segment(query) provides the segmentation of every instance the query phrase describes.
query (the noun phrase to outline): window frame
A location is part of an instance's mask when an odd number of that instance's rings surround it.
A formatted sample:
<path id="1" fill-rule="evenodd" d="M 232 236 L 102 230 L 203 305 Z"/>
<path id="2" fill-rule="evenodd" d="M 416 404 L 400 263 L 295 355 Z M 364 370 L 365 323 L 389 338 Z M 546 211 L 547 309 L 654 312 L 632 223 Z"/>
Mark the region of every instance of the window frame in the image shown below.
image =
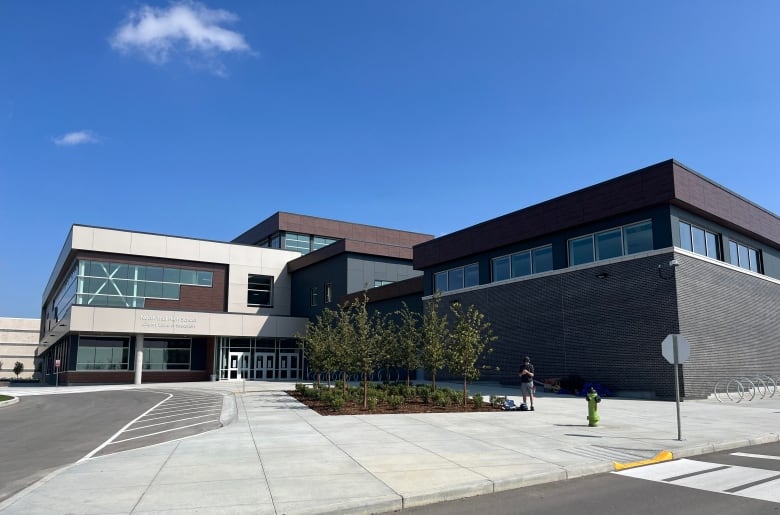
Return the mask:
<path id="1" fill-rule="evenodd" d="M 263 274 L 248 274 L 247 279 L 247 307 L 273 307 L 274 297 L 274 283 L 275 277 Z M 268 295 L 268 304 L 250 302 L 253 292 L 257 295 L 267 293 Z M 255 287 L 253 288 L 252 278 L 262 278 L 268 280 L 268 290 Z M 256 282 L 253 286 L 260 286 L 260 282 Z"/>

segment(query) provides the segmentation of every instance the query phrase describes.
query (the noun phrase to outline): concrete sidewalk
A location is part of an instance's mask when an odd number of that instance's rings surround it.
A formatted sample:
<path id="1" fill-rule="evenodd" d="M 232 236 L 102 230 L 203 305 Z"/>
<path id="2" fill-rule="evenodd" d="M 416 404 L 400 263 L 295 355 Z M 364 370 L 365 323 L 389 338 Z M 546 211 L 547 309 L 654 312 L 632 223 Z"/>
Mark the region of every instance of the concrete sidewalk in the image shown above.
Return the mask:
<path id="1" fill-rule="evenodd" d="M 69 513 L 129 514 L 134 513 L 266 513 L 270 514 L 377 513 L 614 470 L 614 462 L 631 462 L 651 458 L 663 450 L 671 451 L 675 458 L 780 440 L 780 398 L 724 405 L 712 400 L 682 402 L 682 441 L 678 441 L 675 402 L 607 398 L 600 404 L 601 426 L 587 428 L 587 407 L 584 399 L 544 394 L 537 399 L 535 412 L 512 412 L 397 415 L 320 416 L 283 393 L 293 383 L 221 382 L 142 386 L 153 387 L 220 390 L 227 396 L 222 418 L 231 423 L 222 429 L 183 440 L 83 461 L 56 472 L 1 504 L 0 514 Z M 519 390 L 481 384 L 470 391 L 485 394 L 506 394 L 519 401 Z"/>

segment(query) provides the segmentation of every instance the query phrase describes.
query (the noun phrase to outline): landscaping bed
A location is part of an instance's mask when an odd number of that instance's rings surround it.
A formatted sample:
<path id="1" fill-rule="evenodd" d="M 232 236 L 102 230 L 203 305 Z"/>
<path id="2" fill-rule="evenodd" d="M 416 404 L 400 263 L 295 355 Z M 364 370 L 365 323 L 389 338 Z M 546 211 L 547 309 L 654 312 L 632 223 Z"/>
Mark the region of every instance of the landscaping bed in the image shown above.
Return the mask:
<path id="1" fill-rule="evenodd" d="M 413 413 L 455 413 L 500 411 L 503 406 L 504 397 L 489 398 L 475 393 L 463 406 L 463 391 L 446 388 L 439 388 L 434 392 L 430 385 L 380 384 L 369 384 L 368 407 L 364 409 L 363 398 L 363 387 L 348 386 L 345 394 L 343 384 L 338 383 L 330 388 L 326 384 L 310 386 L 296 383 L 296 389 L 286 393 L 322 415 L 408 414 Z"/>

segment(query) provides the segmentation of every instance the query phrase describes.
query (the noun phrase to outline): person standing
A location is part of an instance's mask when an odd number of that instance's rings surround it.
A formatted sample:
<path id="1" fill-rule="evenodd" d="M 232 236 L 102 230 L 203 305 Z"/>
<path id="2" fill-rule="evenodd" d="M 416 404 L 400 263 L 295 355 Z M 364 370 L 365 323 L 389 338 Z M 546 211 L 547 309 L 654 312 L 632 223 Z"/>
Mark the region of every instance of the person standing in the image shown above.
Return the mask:
<path id="1" fill-rule="evenodd" d="M 523 360 L 523 364 L 520 371 L 520 383 L 523 402 L 525 405 L 527 397 L 530 397 L 530 410 L 534 412 L 534 368 L 530 361 L 530 357 L 525 356 Z"/>

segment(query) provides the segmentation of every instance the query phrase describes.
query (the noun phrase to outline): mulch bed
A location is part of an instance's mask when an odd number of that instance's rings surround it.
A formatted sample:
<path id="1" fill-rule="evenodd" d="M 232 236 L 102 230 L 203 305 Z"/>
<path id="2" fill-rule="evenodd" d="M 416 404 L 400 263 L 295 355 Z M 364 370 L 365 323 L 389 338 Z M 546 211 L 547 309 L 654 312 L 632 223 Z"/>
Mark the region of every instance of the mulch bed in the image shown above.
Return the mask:
<path id="1" fill-rule="evenodd" d="M 362 415 L 385 414 L 406 414 L 429 413 L 465 413 L 501 411 L 500 407 L 493 407 L 486 401 L 479 409 L 470 403 L 467 407 L 452 405 L 444 407 L 436 406 L 431 403 L 423 403 L 420 399 L 408 400 L 400 407 L 393 409 L 386 403 L 379 403 L 374 410 L 363 409 L 362 403 L 345 402 L 340 410 L 334 411 L 328 402 L 304 396 L 299 392 L 294 390 L 285 392 L 321 415 Z"/>

